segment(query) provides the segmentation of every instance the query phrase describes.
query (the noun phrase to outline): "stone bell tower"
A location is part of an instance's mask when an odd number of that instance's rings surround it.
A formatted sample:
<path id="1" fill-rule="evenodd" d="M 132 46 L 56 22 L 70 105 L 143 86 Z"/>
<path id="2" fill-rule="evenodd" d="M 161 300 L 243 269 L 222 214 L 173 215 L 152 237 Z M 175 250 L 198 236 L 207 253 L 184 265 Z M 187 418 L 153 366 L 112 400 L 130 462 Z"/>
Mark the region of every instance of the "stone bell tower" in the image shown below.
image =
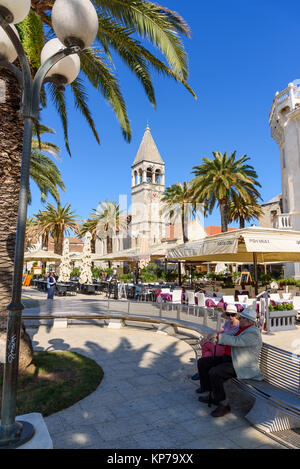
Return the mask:
<path id="1" fill-rule="evenodd" d="M 300 131 L 300 80 L 294 80 L 285 90 L 276 93 L 272 105 L 269 118 L 269 122 L 272 136 L 278 145 L 280 153 L 281 178 L 282 190 L 282 213 L 275 217 L 274 224 L 276 228 L 300 231 Z M 285 275 L 300 278 L 300 262 L 293 264 L 286 264 L 285 271 Z"/>
<path id="2" fill-rule="evenodd" d="M 152 244 L 160 241 L 165 235 L 165 225 L 160 213 L 161 197 L 165 189 L 165 165 L 159 153 L 150 131 L 148 124 L 132 167 L 131 200 L 131 211 L 132 215 L 131 228 L 131 237 L 137 239 L 143 239 L 145 243 Z"/>

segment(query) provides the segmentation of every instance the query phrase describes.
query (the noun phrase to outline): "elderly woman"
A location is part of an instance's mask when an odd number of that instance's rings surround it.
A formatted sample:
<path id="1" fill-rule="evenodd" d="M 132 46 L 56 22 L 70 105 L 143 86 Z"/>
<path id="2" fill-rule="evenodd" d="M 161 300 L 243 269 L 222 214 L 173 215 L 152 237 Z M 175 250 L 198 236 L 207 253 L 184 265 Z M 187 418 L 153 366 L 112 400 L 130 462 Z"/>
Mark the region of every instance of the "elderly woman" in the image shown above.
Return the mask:
<path id="1" fill-rule="evenodd" d="M 202 358 L 198 360 L 198 369 L 203 392 L 207 394 L 199 397 L 199 401 L 209 403 L 209 392 L 212 392 L 212 402 L 218 406 L 211 414 L 214 417 L 220 417 L 225 415 L 230 411 L 230 407 L 226 399 L 224 388 L 224 381 L 230 378 L 236 377 L 240 379 L 250 379 L 263 380 L 263 376 L 259 369 L 258 360 L 262 342 L 260 331 L 255 326 L 256 316 L 256 312 L 246 307 L 240 314 L 240 326 L 237 332 L 233 334 L 224 333 L 220 334 L 216 334 L 210 339 L 214 343 L 226 346 L 224 355 L 220 357 L 212 357 Z"/>

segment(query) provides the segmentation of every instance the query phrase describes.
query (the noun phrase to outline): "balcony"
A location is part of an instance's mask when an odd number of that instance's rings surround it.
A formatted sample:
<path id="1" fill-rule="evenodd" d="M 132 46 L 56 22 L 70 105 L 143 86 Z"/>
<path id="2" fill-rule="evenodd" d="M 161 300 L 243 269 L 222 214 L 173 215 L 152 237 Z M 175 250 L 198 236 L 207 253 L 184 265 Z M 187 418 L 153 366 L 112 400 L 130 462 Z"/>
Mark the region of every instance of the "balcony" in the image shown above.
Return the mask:
<path id="1" fill-rule="evenodd" d="M 292 230 L 293 228 L 290 214 L 283 214 L 276 215 L 273 220 L 273 224 L 274 228 L 279 229 Z"/>

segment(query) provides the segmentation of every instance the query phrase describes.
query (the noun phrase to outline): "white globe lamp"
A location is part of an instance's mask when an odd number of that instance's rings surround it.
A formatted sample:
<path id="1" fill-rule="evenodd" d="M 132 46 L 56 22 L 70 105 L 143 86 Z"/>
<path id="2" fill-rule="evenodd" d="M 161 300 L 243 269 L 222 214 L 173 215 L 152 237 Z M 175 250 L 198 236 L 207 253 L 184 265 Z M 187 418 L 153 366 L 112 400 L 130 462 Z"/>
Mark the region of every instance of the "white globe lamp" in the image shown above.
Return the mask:
<path id="1" fill-rule="evenodd" d="M 0 0 L 0 8 L 2 7 L 8 11 L 11 15 L 11 17 L 9 23 L 13 23 L 15 24 L 21 22 L 28 14 L 30 10 L 31 4 L 31 0 Z"/>
<path id="2" fill-rule="evenodd" d="M 90 0 L 56 0 L 52 10 L 52 25 L 57 37 L 59 38 L 61 42 L 67 46 L 74 45 L 78 45 L 83 49 L 88 47 L 92 44 L 96 37 L 98 29 L 98 18 L 96 10 Z"/>
<path id="3" fill-rule="evenodd" d="M 56 76 L 64 77 L 65 81 L 65 84 L 69 84 L 73 82 L 79 74 L 80 68 L 80 57 L 76 54 L 71 54 L 56 63 L 49 71 L 47 77 Z M 59 39 L 55 38 L 46 43 L 41 52 L 41 65 L 49 58 L 61 50 L 66 48 Z"/>
<path id="4" fill-rule="evenodd" d="M 0 28 L 0 60 L 4 59 L 12 63 L 13 62 L 15 61 L 18 55 L 14 46 L 10 39 L 6 33 L 3 28 Z M 14 31 L 17 36 L 19 37 L 17 30 L 12 24 L 11 27 Z"/>

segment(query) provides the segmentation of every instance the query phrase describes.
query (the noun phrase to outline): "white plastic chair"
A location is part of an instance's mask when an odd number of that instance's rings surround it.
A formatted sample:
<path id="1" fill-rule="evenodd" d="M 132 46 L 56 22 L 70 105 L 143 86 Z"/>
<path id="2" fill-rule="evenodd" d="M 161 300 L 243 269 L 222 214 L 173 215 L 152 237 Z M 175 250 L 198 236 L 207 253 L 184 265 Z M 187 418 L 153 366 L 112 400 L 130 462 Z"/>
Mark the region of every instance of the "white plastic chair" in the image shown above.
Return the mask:
<path id="1" fill-rule="evenodd" d="M 251 298 L 247 297 L 246 302 L 246 307 L 250 307 L 255 304 L 255 306 L 257 302 L 256 298 Z"/>
<path id="2" fill-rule="evenodd" d="M 195 305 L 195 292 L 193 291 L 186 291 L 186 296 L 188 305 Z"/>
<path id="3" fill-rule="evenodd" d="M 230 295 L 226 296 L 223 296 L 223 299 L 224 303 L 234 303 L 235 301 L 234 296 Z"/>
<path id="4" fill-rule="evenodd" d="M 290 293 L 281 293 L 282 297 L 282 299 L 286 300 L 290 300 L 293 295 Z"/>
<path id="5" fill-rule="evenodd" d="M 238 301 L 241 303 L 246 303 L 248 298 L 248 295 L 238 295 Z"/>
<path id="6" fill-rule="evenodd" d="M 182 294 L 182 289 L 176 289 L 172 291 L 172 303 L 181 304 Z"/>
<path id="7" fill-rule="evenodd" d="M 204 293 L 200 292 L 198 292 L 194 295 L 198 298 L 198 306 L 204 307 L 205 305 L 205 297 Z"/>
<path id="8" fill-rule="evenodd" d="M 280 300 L 280 296 L 279 293 L 270 293 L 270 300 L 278 301 Z"/>
<path id="9" fill-rule="evenodd" d="M 164 293 L 162 294 L 167 293 L 171 293 L 171 292 L 170 288 L 163 288 L 161 289 L 161 293 Z"/>
<path id="10" fill-rule="evenodd" d="M 294 310 L 298 311 L 299 313 L 300 311 L 300 296 L 294 296 L 293 300 L 293 304 Z"/>
<path id="11" fill-rule="evenodd" d="M 206 291 L 206 297 L 211 298 L 213 298 L 214 292 L 212 291 Z"/>

